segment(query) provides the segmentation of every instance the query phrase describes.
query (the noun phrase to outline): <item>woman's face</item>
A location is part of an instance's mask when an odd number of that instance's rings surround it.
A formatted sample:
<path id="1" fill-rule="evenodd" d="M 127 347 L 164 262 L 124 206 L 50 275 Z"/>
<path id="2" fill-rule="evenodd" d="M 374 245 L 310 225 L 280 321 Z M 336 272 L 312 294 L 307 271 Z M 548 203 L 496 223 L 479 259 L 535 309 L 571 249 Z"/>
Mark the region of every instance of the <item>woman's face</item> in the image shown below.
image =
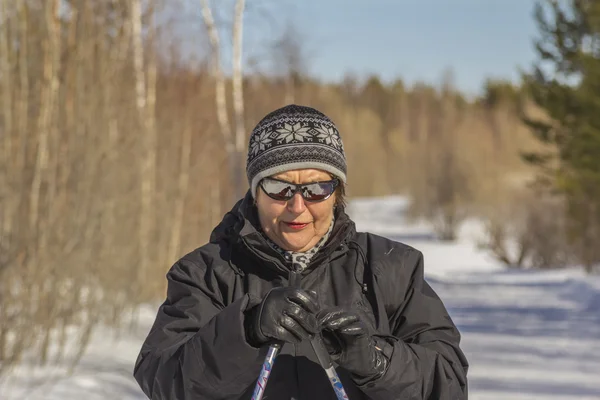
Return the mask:
<path id="1" fill-rule="evenodd" d="M 309 202 L 304 200 L 300 193 L 296 193 L 289 201 L 280 201 L 269 198 L 259 184 L 256 201 L 260 223 L 265 234 L 275 243 L 287 251 L 304 252 L 314 247 L 329 229 L 333 216 L 335 200 L 335 193 L 326 200 L 319 202 Z M 299 184 L 331 180 L 332 178 L 327 172 L 315 169 L 302 169 L 289 171 L 272 176 L 274 178 L 292 183 Z"/>

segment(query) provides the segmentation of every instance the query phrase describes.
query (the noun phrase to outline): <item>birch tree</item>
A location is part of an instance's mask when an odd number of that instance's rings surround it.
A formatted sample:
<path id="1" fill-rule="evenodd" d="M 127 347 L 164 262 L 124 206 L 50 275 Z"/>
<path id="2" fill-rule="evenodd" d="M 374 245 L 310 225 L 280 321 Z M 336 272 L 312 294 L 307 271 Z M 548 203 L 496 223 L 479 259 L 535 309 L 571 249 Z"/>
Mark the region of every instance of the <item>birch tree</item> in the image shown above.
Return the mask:
<path id="1" fill-rule="evenodd" d="M 142 265 L 140 269 L 140 282 L 146 282 L 145 274 L 148 270 L 147 266 L 153 261 L 152 241 L 154 236 L 155 222 L 154 207 L 156 167 L 156 145 L 157 141 L 154 118 L 155 114 L 156 66 L 153 54 L 146 57 L 147 69 L 143 67 L 145 62 L 142 32 L 142 13 L 141 0 L 132 0 L 130 10 L 132 33 L 133 57 L 135 76 L 136 103 L 140 125 L 143 129 L 144 133 L 140 166 L 141 166 L 140 175 L 141 191 L 140 195 L 141 203 L 140 230 L 140 261 Z M 150 39 L 153 39 L 154 31 L 153 17 L 154 13 L 150 13 Z"/>
<path id="2" fill-rule="evenodd" d="M 245 137 L 243 91 L 242 56 L 243 24 L 243 19 L 245 4 L 245 0 L 236 0 L 234 12 L 234 18 L 232 28 L 233 39 L 232 43 L 233 61 L 233 102 L 235 125 L 234 130 L 230 121 L 226 92 L 226 80 L 221 59 L 221 42 L 219 32 L 216 26 L 210 4 L 208 0 L 200 0 L 204 24 L 206 28 L 211 48 L 211 62 L 213 74 L 215 81 L 215 103 L 218 120 L 229 162 L 230 181 L 232 185 L 231 193 L 233 202 L 237 201 L 244 193 L 243 177 L 244 141 Z"/>
<path id="3" fill-rule="evenodd" d="M 0 27 L 0 70 L 2 97 L 2 117 L 4 124 L 1 133 L 3 137 L 2 148 L 3 146 L 2 161 L 0 164 L 1 171 L 0 190 L 0 200 L 4 206 L 0 211 L 0 252 L 5 251 L 11 236 L 14 201 L 9 195 L 10 192 L 8 188 L 13 182 L 8 173 L 12 168 L 13 162 L 13 96 L 14 90 L 12 80 L 12 72 L 15 66 L 14 60 L 15 55 L 10 44 L 11 30 L 11 26 L 10 22 L 13 11 L 9 4 L 9 0 L 2 0 L 0 3 L 0 16 L 1 20 Z"/>

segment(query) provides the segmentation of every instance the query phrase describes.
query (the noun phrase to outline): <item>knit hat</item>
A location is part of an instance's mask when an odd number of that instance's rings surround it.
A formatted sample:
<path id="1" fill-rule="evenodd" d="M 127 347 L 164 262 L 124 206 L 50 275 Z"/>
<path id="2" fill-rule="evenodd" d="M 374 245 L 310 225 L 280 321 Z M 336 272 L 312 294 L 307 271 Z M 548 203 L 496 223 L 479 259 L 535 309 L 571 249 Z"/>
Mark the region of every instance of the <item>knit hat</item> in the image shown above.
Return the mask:
<path id="1" fill-rule="evenodd" d="M 327 171 L 346 183 L 347 165 L 342 140 L 334 123 L 324 114 L 313 108 L 296 105 L 288 105 L 272 112 L 265 116 L 253 130 L 250 136 L 246 171 L 253 198 L 256 198 L 256 191 L 259 183 L 263 178 L 291 170 L 312 168 Z"/>

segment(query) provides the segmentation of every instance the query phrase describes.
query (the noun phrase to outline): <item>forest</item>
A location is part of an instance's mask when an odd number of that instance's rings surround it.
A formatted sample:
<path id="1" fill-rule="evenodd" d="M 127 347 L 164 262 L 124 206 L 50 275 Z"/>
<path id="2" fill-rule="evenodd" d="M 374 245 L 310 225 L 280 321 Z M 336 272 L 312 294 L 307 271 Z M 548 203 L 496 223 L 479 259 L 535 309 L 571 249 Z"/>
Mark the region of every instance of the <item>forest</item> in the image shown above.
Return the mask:
<path id="1" fill-rule="evenodd" d="M 63 357 L 78 357 L 97 323 L 126 328 L 138 305 L 164 297 L 164 274 L 178 258 L 206 242 L 212 229 L 248 188 L 244 172 L 248 133 L 265 114 L 287 103 L 310 105 L 329 115 L 339 127 L 349 162 L 348 198 L 405 194 L 411 199 L 411 217 L 432 222 L 440 239 L 452 241 L 464 220 L 481 219 L 484 227 L 479 244 L 510 268 L 553 268 L 582 264 L 591 274 L 599 263 L 600 214 L 600 121 L 595 113 L 599 103 L 600 68 L 598 40 L 600 13 L 595 2 L 573 1 L 568 13 L 553 2 L 538 3 L 540 60 L 556 66 L 556 75 L 544 74 L 542 66 L 524 75 L 521 84 L 489 79 L 479 96 L 467 96 L 455 88 L 452 69 L 440 69 L 439 81 L 407 85 L 401 78 L 387 83 L 377 76 L 359 77 L 349 74 L 339 82 L 322 82 L 305 72 L 302 39 L 285 31 L 275 38 L 268 56 L 280 66 L 278 73 L 242 70 L 244 0 L 237 0 L 228 24 L 218 23 L 207 1 L 197 1 L 202 11 L 194 23 L 205 26 L 205 36 L 197 45 L 206 47 L 206 57 L 188 57 L 175 39 L 171 20 L 162 16 L 175 13 L 176 2 L 129 0 L 0 0 L 0 54 L 0 374 L 34 346 L 41 364 Z M 232 65 L 225 66 L 221 50 L 226 44 L 219 36 L 224 29 L 232 32 Z M 76 325 L 79 349 L 64 348 Z M 577 77 L 577 83 L 565 83 L 558 74 Z"/>

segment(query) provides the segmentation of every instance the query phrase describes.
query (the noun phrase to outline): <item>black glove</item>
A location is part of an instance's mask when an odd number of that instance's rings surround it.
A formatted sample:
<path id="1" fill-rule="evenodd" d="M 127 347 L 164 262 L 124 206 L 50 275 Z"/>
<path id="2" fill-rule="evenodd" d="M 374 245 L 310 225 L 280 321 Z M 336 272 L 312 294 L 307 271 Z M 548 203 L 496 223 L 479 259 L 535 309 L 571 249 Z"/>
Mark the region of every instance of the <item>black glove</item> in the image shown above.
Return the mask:
<path id="1" fill-rule="evenodd" d="M 316 317 L 318 305 L 312 293 L 293 287 L 283 287 L 270 290 L 259 305 L 248 311 L 245 317 L 245 329 L 248 343 L 255 347 L 260 347 L 266 344 L 280 341 L 292 343 L 298 343 L 305 339 L 312 339 L 318 331 L 318 325 Z"/>
<path id="2" fill-rule="evenodd" d="M 387 368 L 388 361 L 381 350 L 376 347 L 375 340 L 371 335 L 367 326 L 358 313 L 340 308 L 333 308 L 322 311 L 318 316 L 324 343 L 333 360 L 352 374 L 354 379 L 365 382 L 376 379 L 384 374 Z"/>

